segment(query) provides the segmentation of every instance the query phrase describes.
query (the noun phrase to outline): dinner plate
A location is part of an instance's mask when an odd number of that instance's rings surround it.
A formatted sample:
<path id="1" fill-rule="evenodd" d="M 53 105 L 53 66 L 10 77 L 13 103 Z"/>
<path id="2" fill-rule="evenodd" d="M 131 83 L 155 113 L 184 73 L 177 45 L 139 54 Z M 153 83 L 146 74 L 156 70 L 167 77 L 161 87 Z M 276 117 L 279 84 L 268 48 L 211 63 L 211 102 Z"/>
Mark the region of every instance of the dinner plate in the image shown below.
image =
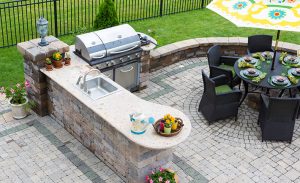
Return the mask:
<path id="1" fill-rule="evenodd" d="M 258 64 L 258 59 L 251 57 L 252 58 L 251 61 L 246 61 L 244 58 L 243 56 L 242 58 L 237 61 L 240 62 L 245 61 L 247 63 L 251 64 L 255 66 Z"/>
<path id="2" fill-rule="evenodd" d="M 244 75 L 248 76 L 249 77 L 256 77 L 260 75 L 260 74 L 259 70 L 253 68 L 250 68 L 243 70 Z M 249 72 L 251 71 L 255 71 L 253 73 Z"/>
<path id="3" fill-rule="evenodd" d="M 290 56 L 286 56 L 284 59 L 284 62 L 288 64 L 299 64 L 300 58 L 298 57 L 293 57 L 289 55 Z M 295 58 L 292 60 L 290 59 Z"/>
<path id="4" fill-rule="evenodd" d="M 258 60 L 252 57 L 243 57 L 242 59 L 246 62 L 252 64 L 256 64 Z M 251 60 L 247 60 L 247 58 L 249 59 Z"/>
<path id="5" fill-rule="evenodd" d="M 288 70 L 288 74 L 291 74 L 295 76 L 300 77 L 300 72 L 298 72 L 297 73 L 297 69 L 300 71 L 300 68 L 293 68 L 292 68 Z"/>
<path id="6" fill-rule="evenodd" d="M 252 68 L 251 69 L 254 69 L 256 72 L 253 74 L 251 74 L 246 70 L 250 69 L 250 68 L 246 69 L 240 71 L 240 75 L 245 78 L 249 79 L 260 76 L 262 73 L 262 72 L 256 69 Z"/>
<path id="7" fill-rule="evenodd" d="M 271 82 L 276 85 L 279 86 L 285 86 L 289 84 L 289 81 L 287 77 L 281 76 L 272 76 L 271 78 Z M 276 78 L 281 77 L 284 79 L 282 82 L 281 82 Z"/>

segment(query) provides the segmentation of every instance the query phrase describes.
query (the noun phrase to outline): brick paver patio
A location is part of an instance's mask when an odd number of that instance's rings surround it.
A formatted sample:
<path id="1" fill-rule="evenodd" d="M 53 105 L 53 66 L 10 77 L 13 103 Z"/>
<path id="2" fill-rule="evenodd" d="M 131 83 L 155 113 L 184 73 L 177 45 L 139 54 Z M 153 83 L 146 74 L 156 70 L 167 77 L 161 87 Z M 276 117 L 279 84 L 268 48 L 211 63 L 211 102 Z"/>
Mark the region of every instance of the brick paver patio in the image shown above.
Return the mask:
<path id="1" fill-rule="evenodd" d="M 292 144 L 280 142 L 261 142 L 260 130 L 256 122 L 259 113 L 243 104 L 240 109 L 238 120 L 230 119 L 217 122 L 209 126 L 197 109 L 201 98 L 203 87 L 201 75 L 201 69 L 208 70 L 206 58 L 197 58 L 180 62 L 157 71 L 151 73 L 148 88 L 137 93 L 140 97 L 150 101 L 175 107 L 183 111 L 190 117 L 193 128 L 189 138 L 175 149 L 174 160 L 169 166 L 178 172 L 182 183 L 189 182 L 281 182 L 300 182 L 300 121 L 296 122 L 294 136 Z M 98 159 L 57 123 L 48 116 L 42 118 L 33 114 L 22 120 L 15 120 L 11 117 L 11 113 L 6 100 L 0 95 L 0 170 L 0 182 L 115 182 L 123 182 L 111 169 Z"/>

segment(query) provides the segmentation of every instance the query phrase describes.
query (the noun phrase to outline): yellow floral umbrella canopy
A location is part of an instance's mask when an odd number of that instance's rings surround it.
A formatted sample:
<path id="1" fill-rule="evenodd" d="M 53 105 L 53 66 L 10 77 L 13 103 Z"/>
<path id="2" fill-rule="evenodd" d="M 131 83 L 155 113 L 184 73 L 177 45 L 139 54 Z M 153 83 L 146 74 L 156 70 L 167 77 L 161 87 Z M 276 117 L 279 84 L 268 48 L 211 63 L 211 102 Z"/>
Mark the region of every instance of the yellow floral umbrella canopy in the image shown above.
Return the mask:
<path id="1" fill-rule="evenodd" d="M 275 50 L 275 56 L 277 50 L 279 35 L 280 37 L 280 30 L 293 31 L 300 32 L 300 0 L 214 0 L 206 7 L 224 17 L 235 24 L 239 27 L 248 27 L 278 30 L 276 39 Z M 271 69 L 273 70 L 274 68 L 275 57 L 274 56 Z"/>
<path id="2" fill-rule="evenodd" d="M 295 31 L 300 32 L 300 0 L 213 0 L 207 7 L 229 20 L 235 24 L 239 27 L 249 27 L 280 30 Z"/>

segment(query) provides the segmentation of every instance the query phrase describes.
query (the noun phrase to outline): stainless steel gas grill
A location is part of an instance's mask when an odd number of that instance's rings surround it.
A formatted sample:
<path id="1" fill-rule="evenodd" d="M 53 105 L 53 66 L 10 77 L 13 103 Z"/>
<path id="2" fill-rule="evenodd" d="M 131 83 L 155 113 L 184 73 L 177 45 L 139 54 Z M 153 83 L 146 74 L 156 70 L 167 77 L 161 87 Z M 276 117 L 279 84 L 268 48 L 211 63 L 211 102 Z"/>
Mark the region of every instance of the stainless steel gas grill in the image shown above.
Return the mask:
<path id="1" fill-rule="evenodd" d="M 137 90 L 139 85 L 139 76 L 140 70 L 141 52 L 142 52 L 140 39 L 137 33 L 131 26 L 127 24 L 121 25 L 109 28 L 76 36 L 75 50 L 75 54 L 77 55 L 87 62 L 93 67 L 99 69 L 103 73 L 116 82 L 125 88 L 131 91 Z"/>

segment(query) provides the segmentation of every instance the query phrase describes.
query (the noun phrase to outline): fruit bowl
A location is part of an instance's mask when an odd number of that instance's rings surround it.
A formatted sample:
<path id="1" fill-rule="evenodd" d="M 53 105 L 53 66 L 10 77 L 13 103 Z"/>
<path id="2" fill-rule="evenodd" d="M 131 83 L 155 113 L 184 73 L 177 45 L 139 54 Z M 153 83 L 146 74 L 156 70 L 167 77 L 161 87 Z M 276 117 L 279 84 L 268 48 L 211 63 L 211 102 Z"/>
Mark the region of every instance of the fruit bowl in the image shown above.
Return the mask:
<path id="1" fill-rule="evenodd" d="M 175 119 L 178 121 L 178 125 L 176 130 L 171 130 L 171 133 L 168 134 L 161 130 L 160 128 L 160 124 L 163 119 L 164 118 L 157 120 L 153 125 L 154 128 L 157 134 L 161 135 L 159 136 L 170 137 L 175 136 L 180 133 L 184 125 L 182 119 L 178 118 Z"/>

